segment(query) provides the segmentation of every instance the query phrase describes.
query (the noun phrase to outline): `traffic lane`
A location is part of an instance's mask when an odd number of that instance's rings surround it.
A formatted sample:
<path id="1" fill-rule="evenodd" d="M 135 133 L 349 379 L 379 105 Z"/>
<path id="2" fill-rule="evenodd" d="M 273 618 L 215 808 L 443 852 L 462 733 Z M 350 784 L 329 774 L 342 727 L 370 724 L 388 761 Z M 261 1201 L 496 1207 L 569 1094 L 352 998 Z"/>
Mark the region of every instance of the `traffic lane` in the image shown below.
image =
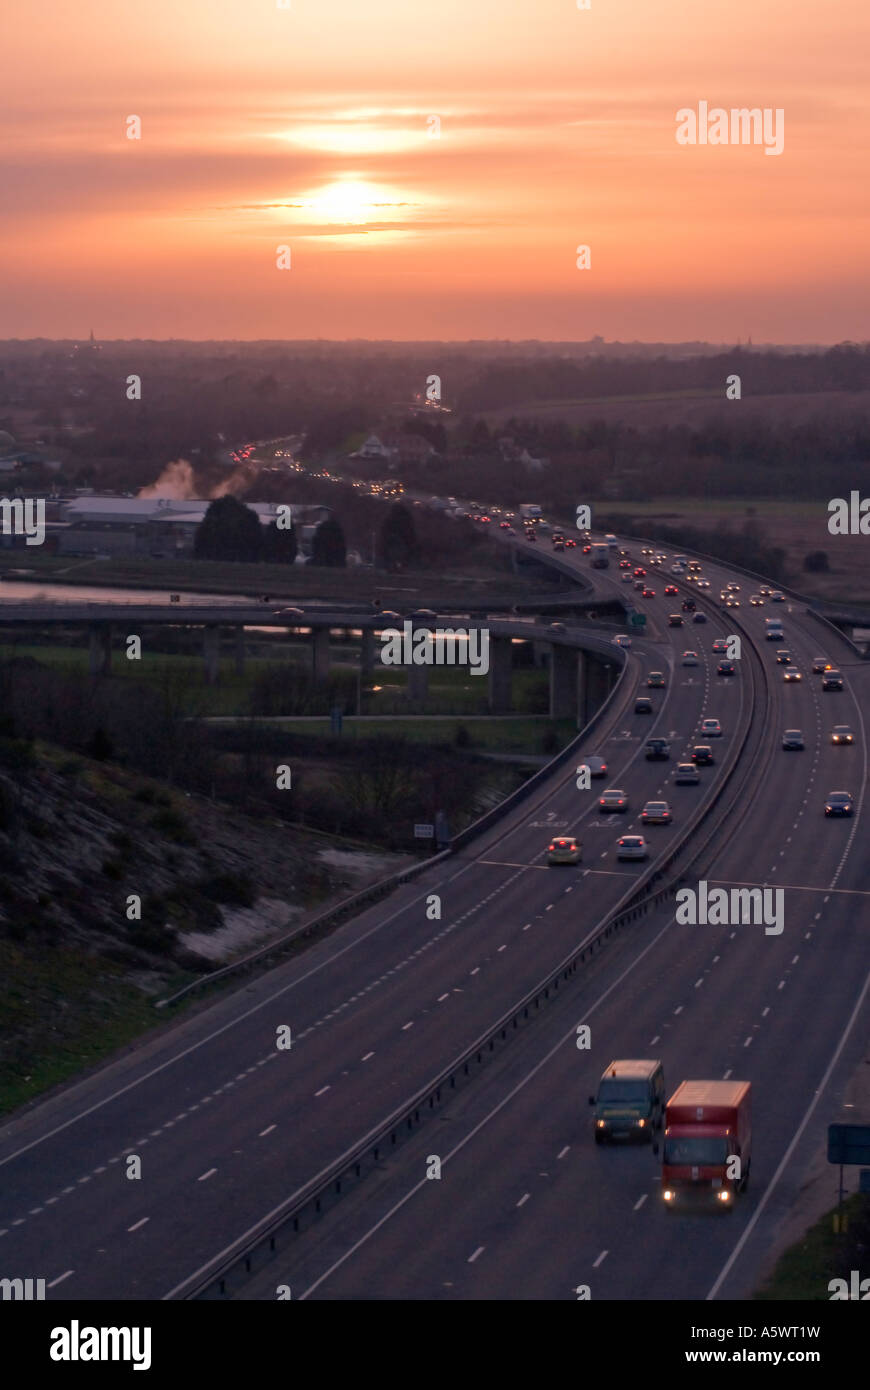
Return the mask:
<path id="1" fill-rule="evenodd" d="M 826 853 L 819 855 L 817 844 L 818 836 L 815 824 L 807 821 L 804 835 L 805 843 L 797 843 L 791 860 L 797 868 L 809 863 L 815 867 L 818 884 L 823 885 L 827 875 L 833 871 L 840 852 L 839 841 L 826 845 Z M 753 802 L 753 817 L 767 826 L 775 825 L 777 814 L 793 814 L 793 807 L 786 807 L 774 786 L 766 795 Z M 756 873 L 765 880 L 775 867 L 771 859 L 771 845 L 769 837 L 750 834 L 742 842 L 759 856 Z M 725 864 L 721 871 L 726 880 L 729 872 L 737 873 L 742 880 L 755 875 L 746 873 L 747 849 L 737 846 L 733 850 L 734 867 Z M 792 945 L 789 939 L 790 933 L 786 937 L 786 945 L 790 950 Z M 783 826 L 782 843 L 788 838 Z M 774 851 L 779 842 L 774 835 L 773 842 Z M 818 910 L 815 899 L 812 906 Z"/>
<path id="2" fill-rule="evenodd" d="M 818 938 L 817 952 L 789 976 L 790 1000 L 777 1004 L 772 977 L 787 967 L 781 943 L 768 939 L 763 947 L 770 960 L 759 969 L 757 942 L 716 929 L 705 931 L 708 949 L 720 959 L 691 999 L 685 970 L 680 981 L 687 1001 L 672 1020 L 656 1019 L 652 994 L 629 987 L 593 1029 L 596 1056 L 577 1054 L 569 1035 L 547 1066 L 446 1167 L 440 1183 L 428 1183 L 385 1226 L 319 1288 L 315 1297 L 359 1297 L 361 1287 L 376 1288 L 379 1297 L 437 1297 L 448 1282 L 460 1298 L 568 1297 L 578 1281 L 591 1284 L 593 1297 L 703 1299 L 757 1203 L 765 1174 L 772 1174 L 833 1052 L 866 969 L 860 920 Z M 647 1149 L 596 1147 L 578 1105 L 614 1055 L 662 1056 L 670 1090 L 685 1076 L 740 1076 L 753 1082 L 756 1118 L 750 1188 L 734 1214 L 688 1215 L 663 1212 Z M 748 1027 L 751 1016 L 765 1017 L 766 1036 L 756 1038 L 751 1065 L 736 1039 L 722 1039 L 722 1020 L 731 1018 L 731 1033 Z M 806 1019 L 816 1017 L 820 977 L 831 992 L 831 1004 L 808 1049 Z M 667 964 L 678 981 L 683 942 L 675 931 Z M 787 1057 L 789 1085 L 783 1086 L 783 1059 Z M 611 1188 L 615 1173 L 619 1179 L 619 1202 Z M 845 958 L 851 968 L 844 974 L 837 962 Z"/>
<path id="3" fill-rule="evenodd" d="M 58 1163 L 53 1164 L 48 1150 L 35 1167 L 29 1160 L 20 1168 L 24 1183 L 19 1187 L 7 1166 L 7 1197 L 14 1194 L 22 1201 L 39 1201 L 46 1188 L 60 1182 L 71 1168 L 106 1160 L 106 1150 L 93 1142 L 93 1120 L 84 1134 L 84 1148 L 79 1152 L 68 1130 L 56 1138 Z M 162 1073 L 125 1092 L 115 1102 L 114 1142 L 124 1142 L 141 1126 L 145 1116 L 152 1127 L 166 1118 L 166 1073 Z M 271 1029 L 273 1021 L 262 1013 L 267 1006 L 261 1001 L 255 1014 L 210 1044 L 209 1076 L 221 1081 L 231 1073 L 240 1055 L 249 1059 L 261 1048 L 265 1022 Z M 326 965 L 335 974 L 334 944 L 324 943 L 306 955 L 304 962 L 283 967 L 276 974 L 274 1000 L 280 989 L 287 993 L 304 980 L 308 984 L 306 1003 L 317 1009 L 331 1002 L 321 994 L 327 980 L 316 972 Z M 369 969 L 393 969 L 397 963 L 395 953 L 411 943 L 401 938 L 404 916 L 396 912 L 389 943 L 376 934 L 367 943 Z M 355 993 L 356 956 L 346 951 L 338 963 L 342 978 L 330 981 L 330 988 L 337 984 L 346 997 Z M 456 905 L 470 911 L 488 894 L 479 892 L 479 874 L 465 880 L 471 898 Z M 184 1058 L 175 1065 L 182 1068 L 173 1079 L 174 1094 L 181 1094 L 185 1085 Z M 418 910 L 424 930 L 428 928 L 423 910 L 425 896 L 418 893 L 413 907 L 405 910 L 406 915 Z M 298 1012 L 294 1002 L 291 1015 L 297 1028 L 311 1025 L 310 1013 Z M 202 1061 L 200 1054 L 190 1054 L 197 1086 L 203 1084 Z M 104 1132 L 109 1130 L 107 1113 L 104 1107 L 97 1122 Z M 378 960 L 376 952 L 383 945 L 388 955 Z M 283 1002 L 279 1022 L 289 1017 Z M 451 910 L 455 912 L 453 898 L 455 883 L 451 890 Z M 153 1086 L 151 1096 L 143 1087 Z M 599 894 L 603 906 L 607 900 Z"/>
<path id="4" fill-rule="evenodd" d="M 244 1169 L 233 1197 L 234 1234 L 240 1232 L 358 1138 L 474 1040 L 480 1031 L 481 994 L 491 1022 L 516 1001 L 518 973 L 538 979 L 567 954 L 578 938 L 577 910 L 568 898 L 579 885 L 571 874 L 572 882 L 558 874 L 563 910 L 531 916 L 529 922 L 499 929 L 503 942 L 468 968 L 468 942 L 454 941 L 453 979 L 438 998 L 433 989 L 414 1002 L 398 983 L 350 1010 L 340 1024 L 300 1042 L 290 1053 L 275 1054 L 272 1022 L 267 1020 L 256 1065 L 248 1067 L 232 1056 L 233 1074 L 169 1120 L 164 1104 L 156 1129 L 146 1130 L 140 1110 L 130 1143 L 135 1151 L 150 1144 L 147 1163 L 159 1163 L 167 1179 L 151 1200 L 154 1215 L 176 1202 L 186 1182 L 191 1192 L 175 1219 L 179 1234 L 185 1233 L 184 1253 L 204 1260 L 215 1252 L 217 1236 L 202 1222 L 196 1182 L 204 1164 L 219 1169 L 223 1188 L 229 1156 L 251 1131 L 277 1124 L 285 1138 L 281 1151 L 265 1158 L 254 1189 Z M 55 1263 L 62 1263 L 70 1231 L 89 1231 L 100 1248 L 112 1246 L 104 1227 L 105 1192 L 113 1183 L 112 1158 L 105 1152 L 86 1178 L 64 1171 L 74 1186 L 51 1215 L 51 1247 Z M 99 1283 L 88 1283 L 89 1271 L 81 1272 L 75 1284 L 90 1296 L 132 1295 L 124 1251 L 116 1268 L 110 1256 L 97 1261 Z M 48 1214 L 15 1231 L 15 1245 L 21 1259 L 44 1253 Z M 219 1110 L 226 1123 L 218 1145 L 204 1143 L 202 1133 Z M 627 885 L 616 878 L 596 885 L 596 909 Z M 26 1207 L 21 1192 L 8 1191 L 13 1221 Z M 33 1197 L 41 1211 L 47 1198 L 44 1186 Z M 264 1072 L 259 1067 L 277 1060 L 280 1067 Z"/>

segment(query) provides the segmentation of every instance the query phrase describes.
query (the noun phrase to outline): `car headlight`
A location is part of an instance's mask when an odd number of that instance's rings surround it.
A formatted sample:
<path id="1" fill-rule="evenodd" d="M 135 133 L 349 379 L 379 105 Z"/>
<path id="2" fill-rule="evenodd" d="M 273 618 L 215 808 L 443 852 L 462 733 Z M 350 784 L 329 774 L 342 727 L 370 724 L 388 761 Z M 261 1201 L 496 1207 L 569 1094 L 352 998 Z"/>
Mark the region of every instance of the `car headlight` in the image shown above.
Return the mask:
<path id="1" fill-rule="evenodd" d="M 663 1199 L 667 1202 L 673 1201 L 675 1194 L 672 1190 L 665 1189 L 663 1193 Z"/>
<path id="2" fill-rule="evenodd" d="M 645 1127 L 646 1123 L 645 1119 L 642 1118 L 637 1121 L 638 1127 L 643 1128 Z"/>
<path id="3" fill-rule="evenodd" d="M 604 1129 L 606 1126 L 606 1122 L 600 1118 L 597 1122 L 597 1129 Z"/>
<path id="4" fill-rule="evenodd" d="M 721 1189 L 717 1195 L 719 1200 L 726 1203 L 730 1200 L 730 1191 L 726 1188 Z"/>

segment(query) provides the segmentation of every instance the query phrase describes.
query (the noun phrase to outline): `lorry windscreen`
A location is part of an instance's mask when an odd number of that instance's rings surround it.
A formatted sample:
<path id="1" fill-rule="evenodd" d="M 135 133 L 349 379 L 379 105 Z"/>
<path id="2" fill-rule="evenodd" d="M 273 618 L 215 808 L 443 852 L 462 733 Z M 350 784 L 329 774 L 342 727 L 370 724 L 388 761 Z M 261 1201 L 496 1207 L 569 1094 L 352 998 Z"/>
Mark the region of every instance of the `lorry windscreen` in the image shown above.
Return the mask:
<path id="1" fill-rule="evenodd" d="M 665 1138 L 663 1159 L 665 1164 L 671 1166 L 693 1166 L 726 1164 L 728 1156 L 728 1141 L 725 1137 L 706 1136 L 699 1137 Z"/>
<path id="2" fill-rule="evenodd" d="M 598 1103 L 631 1102 L 644 1102 L 648 1100 L 649 1094 L 648 1086 L 642 1082 L 629 1080 L 609 1079 L 601 1082 L 599 1087 L 598 1098 Z"/>

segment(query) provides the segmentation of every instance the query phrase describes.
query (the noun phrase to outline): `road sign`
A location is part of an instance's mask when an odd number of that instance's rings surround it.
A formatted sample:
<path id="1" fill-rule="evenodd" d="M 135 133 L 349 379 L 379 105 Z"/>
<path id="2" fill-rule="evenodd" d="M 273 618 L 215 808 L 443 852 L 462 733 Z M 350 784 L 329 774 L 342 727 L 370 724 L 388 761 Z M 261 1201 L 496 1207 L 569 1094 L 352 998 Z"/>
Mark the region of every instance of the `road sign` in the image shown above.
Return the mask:
<path id="1" fill-rule="evenodd" d="M 423 839 L 429 839 L 434 838 L 435 830 L 434 824 L 430 823 L 426 824 L 414 824 L 414 838 Z"/>
<path id="2" fill-rule="evenodd" d="M 646 624 L 646 614 L 639 612 L 635 612 L 630 615 L 629 621 L 631 626 L 636 627 L 644 627 Z"/>
<path id="3" fill-rule="evenodd" d="M 828 1129 L 828 1162 L 836 1164 L 870 1164 L 870 1125 L 846 1124 L 829 1124 Z"/>

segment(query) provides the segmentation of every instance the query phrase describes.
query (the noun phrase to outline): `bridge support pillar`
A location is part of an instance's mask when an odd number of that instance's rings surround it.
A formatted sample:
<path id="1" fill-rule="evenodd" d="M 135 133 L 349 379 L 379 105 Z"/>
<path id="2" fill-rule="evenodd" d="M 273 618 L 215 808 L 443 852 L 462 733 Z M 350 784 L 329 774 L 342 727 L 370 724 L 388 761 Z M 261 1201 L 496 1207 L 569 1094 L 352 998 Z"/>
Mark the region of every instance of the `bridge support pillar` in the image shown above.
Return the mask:
<path id="1" fill-rule="evenodd" d="M 375 661 L 375 634 L 373 629 L 367 628 L 362 630 L 360 662 L 363 675 L 370 675 L 374 669 Z"/>
<path id="2" fill-rule="evenodd" d="M 92 676 L 109 675 L 111 667 L 111 626 L 107 624 L 91 624 L 89 631 L 89 668 Z"/>
<path id="3" fill-rule="evenodd" d="M 550 654 L 549 710 L 550 718 L 576 718 L 577 699 L 578 656 L 575 648 L 552 643 Z"/>
<path id="4" fill-rule="evenodd" d="M 214 625 L 204 627 L 203 633 L 203 655 L 207 682 L 214 685 L 217 681 L 219 673 L 220 637 L 220 628 Z"/>
<path id="5" fill-rule="evenodd" d="M 330 632 L 328 627 L 313 627 L 311 636 L 312 648 L 312 670 L 313 678 L 316 683 L 322 683 L 328 679 L 330 662 L 329 645 Z"/>
<path id="6" fill-rule="evenodd" d="M 512 660 L 513 650 L 511 638 L 497 637 L 490 634 L 488 683 L 489 709 L 492 714 L 508 714 L 512 708 Z"/>
<path id="7" fill-rule="evenodd" d="M 417 704 L 422 704 L 427 700 L 428 691 L 429 669 L 427 665 L 418 665 L 414 664 L 404 668 L 408 671 L 407 682 L 407 695 L 410 702 Z"/>

